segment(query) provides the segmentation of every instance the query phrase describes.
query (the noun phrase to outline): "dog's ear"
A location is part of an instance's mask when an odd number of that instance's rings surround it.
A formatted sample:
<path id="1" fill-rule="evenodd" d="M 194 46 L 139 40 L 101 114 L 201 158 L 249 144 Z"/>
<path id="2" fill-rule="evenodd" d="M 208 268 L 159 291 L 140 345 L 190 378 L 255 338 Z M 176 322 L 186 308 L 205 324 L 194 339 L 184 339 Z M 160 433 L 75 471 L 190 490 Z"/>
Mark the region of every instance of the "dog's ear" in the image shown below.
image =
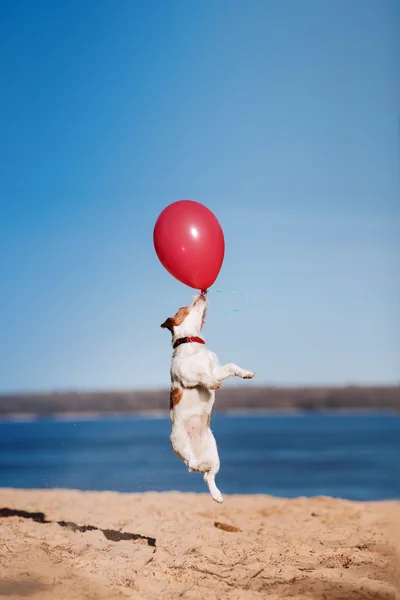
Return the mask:
<path id="1" fill-rule="evenodd" d="M 174 323 L 172 318 L 168 317 L 165 322 L 161 324 L 161 328 L 166 328 L 170 330 L 172 333 L 173 329 Z"/>

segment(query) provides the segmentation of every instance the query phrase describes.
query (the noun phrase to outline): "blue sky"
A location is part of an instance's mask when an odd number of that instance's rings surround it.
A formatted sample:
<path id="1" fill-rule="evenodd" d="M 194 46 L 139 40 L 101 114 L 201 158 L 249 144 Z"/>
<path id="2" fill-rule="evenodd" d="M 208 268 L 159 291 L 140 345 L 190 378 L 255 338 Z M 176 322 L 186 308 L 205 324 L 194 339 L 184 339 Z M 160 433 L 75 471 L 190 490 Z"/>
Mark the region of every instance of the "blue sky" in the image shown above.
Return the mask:
<path id="1" fill-rule="evenodd" d="M 192 297 L 192 291 L 169 276 L 157 260 L 152 244 L 152 230 L 158 214 L 169 202 L 190 197 L 207 205 L 218 217 L 226 235 L 226 256 L 217 287 L 244 291 L 248 298 L 247 311 L 220 316 L 239 302 L 228 295 L 212 295 L 205 338 L 222 362 L 232 361 L 258 373 L 254 383 L 297 384 L 387 383 L 400 381 L 399 269 L 400 265 L 399 174 L 399 8 L 396 0 L 276 1 L 203 0 L 199 2 L 139 0 L 64 2 L 18 0 L 0 4 L 0 165 L 0 390 L 155 388 L 169 386 L 170 338 L 158 325 Z"/>

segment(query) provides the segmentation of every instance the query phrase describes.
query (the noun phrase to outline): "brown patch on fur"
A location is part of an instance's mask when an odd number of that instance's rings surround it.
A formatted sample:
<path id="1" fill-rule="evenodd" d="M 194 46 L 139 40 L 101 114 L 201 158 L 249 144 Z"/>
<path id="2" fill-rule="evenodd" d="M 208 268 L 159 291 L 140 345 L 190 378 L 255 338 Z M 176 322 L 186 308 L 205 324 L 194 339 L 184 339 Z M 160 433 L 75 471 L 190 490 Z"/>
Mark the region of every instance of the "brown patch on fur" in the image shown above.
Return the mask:
<path id="1" fill-rule="evenodd" d="M 171 410 L 176 406 L 177 406 L 182 398 L 183 394 L 182 390 L 181 390 L 177 388 L 171 388 L 170 395 L 170 410 Z"/>
<path id="2" fill-rule="evenodd" d="M 207 417 L 207 427 L 210 428 L 210 414 L 208 414 Z"/>
<path id="3" fill-rule="evenodd" d="M 161 326 L 161 328 L 166 328 L 173 332 L 173 328 L 182 324 L 183 322 L 189 314 L 189 311 L 187 307 L 181 307 L 177 312 L 174 316 L 175 317 L 169 317 Z"/>
<path id="4" fill-rule="evenodd" d="M 214 522 L 214 525 L 215 527 L 228 532 L 241 532 L 244 530 L 241 530 L 241 529 L 231 525 L 218 522 Z"/>
<path id="5" fill-rule="evenodd" d="M 180 326 L 189 314 L 189 311 L 187 307 L 181 307 L 174 316 L 172 320 L 173 320 L 175 326 Z"/>

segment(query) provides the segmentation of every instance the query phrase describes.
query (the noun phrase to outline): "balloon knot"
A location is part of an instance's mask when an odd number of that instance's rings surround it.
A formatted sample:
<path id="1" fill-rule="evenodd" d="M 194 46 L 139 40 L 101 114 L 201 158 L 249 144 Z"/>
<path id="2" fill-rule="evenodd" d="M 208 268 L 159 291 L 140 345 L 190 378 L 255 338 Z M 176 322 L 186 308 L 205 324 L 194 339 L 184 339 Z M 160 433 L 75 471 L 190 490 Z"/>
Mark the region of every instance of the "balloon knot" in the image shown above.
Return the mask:
<path id="1" fill-rule="evenodd" d="M 204 290 L 200 290 L 202 291 L 200 292 L 202 296 L 205 296 L 207 294 L 207 290 L 206 289 L 202 289 Z"/>

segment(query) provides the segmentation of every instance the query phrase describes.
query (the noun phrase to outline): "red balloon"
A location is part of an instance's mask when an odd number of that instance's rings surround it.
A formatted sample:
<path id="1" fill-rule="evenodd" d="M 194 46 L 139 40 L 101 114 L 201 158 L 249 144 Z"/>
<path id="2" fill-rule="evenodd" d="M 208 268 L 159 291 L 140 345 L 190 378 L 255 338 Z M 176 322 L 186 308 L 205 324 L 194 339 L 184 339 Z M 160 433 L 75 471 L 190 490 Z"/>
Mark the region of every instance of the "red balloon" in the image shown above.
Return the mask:
<path id="1" fill-rule="evenodd" d="M 190 200 L 181 200 L 171 204 L 164 209 L 159 216 L 154 227 L 153 238 L 155 250 L 160 261 L 166 270 L 179 281 L 190 287 L 201 290 L 209 288 L 215 281 L 221 268 L 224 257 L 225 247 L 224 235 L 219 222 L 213 213 L 206 207 L 200 203 Z"/>

